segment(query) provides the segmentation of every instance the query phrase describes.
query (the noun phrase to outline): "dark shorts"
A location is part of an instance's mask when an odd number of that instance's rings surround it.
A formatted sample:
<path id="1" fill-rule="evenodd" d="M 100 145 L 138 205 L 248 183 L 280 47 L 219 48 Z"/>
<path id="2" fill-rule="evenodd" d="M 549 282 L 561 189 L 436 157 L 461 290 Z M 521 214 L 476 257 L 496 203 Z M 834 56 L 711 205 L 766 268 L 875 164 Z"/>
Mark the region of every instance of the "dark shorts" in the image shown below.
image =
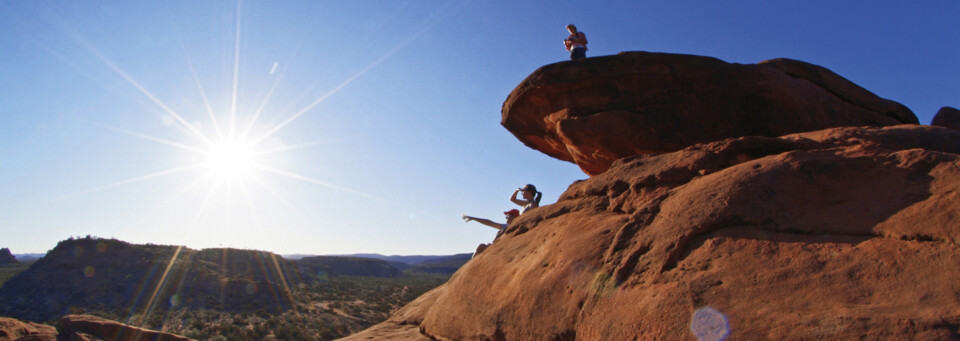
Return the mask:
<path id="1" fill-rule="evenodd" d="M 572 60 L 582 59 L 586 58 L 585 54 L 586 52 L 586 48 L 575 48 L 571 51 L 570 58 Z"/>

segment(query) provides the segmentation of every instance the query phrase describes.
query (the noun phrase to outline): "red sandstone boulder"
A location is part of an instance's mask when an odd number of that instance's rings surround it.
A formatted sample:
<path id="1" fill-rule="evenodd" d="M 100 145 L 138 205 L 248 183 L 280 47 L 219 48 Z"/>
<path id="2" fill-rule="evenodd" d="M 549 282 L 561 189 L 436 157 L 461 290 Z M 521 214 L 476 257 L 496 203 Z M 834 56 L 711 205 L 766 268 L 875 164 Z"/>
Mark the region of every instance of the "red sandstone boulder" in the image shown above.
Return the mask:
<path id="1" fill-rule="evenodd" d="M 932 120 L 931 125 L 944 127 L 949 128 L 956 130 L 960 130 L 960 110 L 950 107 L 941 107 L 938 111 Z"/>
<path id="2" fill-rule="evenodd" d="M 904 125 L 884 128 L 837 128 L 778 137 L 742 137 L 695 145 L 675 152 L 619 160 L 606 173 L 572 184 L 556 203 L 535 209 L 516 219 L 499 240 L 459 270 L 447 283 L 417 299 L 365 335 L 372 336 L 376 330 L 409 332 L 418 327 L 422 334 L 440 340 L 684 340 L 728 338 L 735 340 L 855 339 L 956 340 L 960 317 L 960 206 L 960 132 L 939 127 Z"/>
<path id="3" fill-rule="evenodd" d="M 732 64 L 708 57 L 659 53 L 625 52 L 615 56 L 596 57 L 581 61 L 556 63 L 539 68 L 513 90 L 504 103 L 501 123 L 527 146 L 559 159 L 576 163 L 589 175 L 601 174 L 616 160 L 623 157 L 676 151 L 694 144 L 744 136 L 776 136 L 840 126 L 885 126 L 919 122 L 914 114 L 903 105 L 877 96 L 825 68 L 795 60 L 777 59 L 752 65 Z"/>
<path id="4" fill-rule="evenodd" d="M 101 318 L 89 315 L 67 315 L 58 320 L 57 329 L 62 338 L 77 337 L 81 339 L 83 334 L 88 334 L 100 339 L 116 341 L 188 341 L 192 339 L 173 334 L 140 328 Z"/>
<path id="5" fill-rule="evenodd" d="M 28 340 L 47 341 L 55 341 L 57 338 L 57 332 L 55 328 L 51 326 L 40 324 L 20 321 L 12 318 L 0 317 L 0 341 Z"/>

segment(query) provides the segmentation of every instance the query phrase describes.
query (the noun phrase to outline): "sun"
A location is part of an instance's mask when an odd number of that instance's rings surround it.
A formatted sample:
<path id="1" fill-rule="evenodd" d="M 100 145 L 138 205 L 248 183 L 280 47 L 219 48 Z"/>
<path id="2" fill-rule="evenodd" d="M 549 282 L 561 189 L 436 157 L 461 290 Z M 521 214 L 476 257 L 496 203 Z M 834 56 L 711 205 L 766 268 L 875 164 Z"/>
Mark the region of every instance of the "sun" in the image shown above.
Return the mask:
<path id="1" fill-rule="evenodd" d="M 206 161 L 204 164 L 215 179 L 226 181 L 235 181 L 251 174 L 256 165 L 255 160 L 256 152 L 253 145 L 245 141 L 229 139 L 226 139 L 212 145 L 206 153 Z"/>

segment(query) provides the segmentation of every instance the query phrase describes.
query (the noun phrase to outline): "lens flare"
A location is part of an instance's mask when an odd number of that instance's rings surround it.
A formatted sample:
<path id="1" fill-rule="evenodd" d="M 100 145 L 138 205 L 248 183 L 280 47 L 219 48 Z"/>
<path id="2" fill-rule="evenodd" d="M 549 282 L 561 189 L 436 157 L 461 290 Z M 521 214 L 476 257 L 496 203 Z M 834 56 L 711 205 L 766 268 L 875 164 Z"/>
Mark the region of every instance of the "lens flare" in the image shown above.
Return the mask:
<path id="1" fill-rule="evenodd" d="M 697 310 L 693 313 L 690 329 L 699 341 L 721 341 L 726 339 L 730 333 L 730 327 L 727 319 L 725 315 L 719 311 L 711 307 L 707 306 Z"/>

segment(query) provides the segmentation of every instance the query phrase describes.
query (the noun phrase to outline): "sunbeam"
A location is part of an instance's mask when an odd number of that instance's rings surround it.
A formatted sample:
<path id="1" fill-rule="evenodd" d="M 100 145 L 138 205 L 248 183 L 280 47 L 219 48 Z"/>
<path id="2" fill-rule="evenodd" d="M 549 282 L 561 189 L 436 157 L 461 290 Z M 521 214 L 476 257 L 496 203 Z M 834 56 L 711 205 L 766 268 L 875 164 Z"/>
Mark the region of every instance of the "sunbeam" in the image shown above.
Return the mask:
<path id="1" fill-rule="evenodd" d="M 296 302 L 289 287 L 286 274 L 281 268 L 276 258 L 276 255 L 271 253 L 270 255 L 273 262 L 274 266 L 277 270 L 279 278 L 283 287 L 283 291 L 287 296 L 288 299 L 291 304 L 291 308 L 292 308 L 296 314 L 298 311 Z"/>
<path id="2" fill-rule="evenodd" d="M 150 99 L 185 128 L 194 134 L 195 137 L 212 146 L 213 142 L 195 127 L 178 114 L 141 85 L 107 58 L 95 48 L 85 41 L 79 34 L 75 33 L 75 39 L 99 59 L 128 82 L 137 89 L 144 95 Z"/>
<path id="3" fill-rule="evenodd" d="M 185 194 L 208 178 L 210 176 L 201 176 L 196 179 L 190 183 L 186 185 L 176 193 L 170 196 L 164 200 L 154 208 L 144 215 L 134 226 L 139 226 L 144 224 L 146 219 L 149 219 L 162 209 L 162 208 L 167 206 Z"/>
<path id="4" fill-rule="evenodd" d="M 257 143 L 271 136 L 295 120 L 347 86 L 398 52 L 417 39 L 438 23 L 451 12 L 464 4 L 468 0 L 465 0 L 452 7 L 442 11 L 435 17 L 426 21 L 422 28 L 377 59 L 365 67 L 355 74 L 339 84 L 332 89 L 309 104 L 304 108 L 298 111 L 288 118 L 275 126 L 266 133 L 252 142 Z"/>
<path id="5" fill-rule="evenodd" d="M 261 165 L 253 164 L 253 167 L 261 170 L 295 179 L 319 185 L 340 191 L 379 201 L 386 201 L 386 200 L 349 188 L 318 180 L 305 176 L 287 171 L 276 169 Z"/>
<path id="6" fill-rule="evenodd" d="M 109 126 L 110 125 L 98 124 L 103 128 L 119 132 L 146 140 L 159 143 L 170 146 L 178 148 L 185 150 L 196 152 L 202 154 L 209 153 L 207 151 L 191 146 L 155 137 L 125 129 Z"/>
<path id="7" fill-rule="evenodd" d="M 206 108 L 209 117 L 217 135 L 221 140 L 225 138 L 224 137 L 222 130 L 211 105 L 208 99 L 195 69 L 191 60 L 187 57 L 187 63 L 196 84 L 199 92 Z M 187 53 L 184 51 L 185 55 Z"/>
<path id="8" fill-rule="evenodd" d="M 230 139 L 235 137 L 236 122 L 239 79 L 240 50 L 242 1 L 238 0 L 237 3 L 235 35 L 234 61 L 233 74 L 232 94 L 231 107 L 229 112 L 230 116 Z"/>
<path id="9" fill-rule="evenodd" d="M 176 261 L 183 247 L 178 245 L 166 267 L 161 277 L 147 302 L 147 305 L 136 324 L 141 327 L 145 327 L 145 318 L 150 315 L 155 308 L 160 291 L 165 288 L 166 283 L 168 276 Z"/>
<path id="10" fill-rule="evenodd" d="M 288 151 L 312 147 L 320 145 L 328 144 L 337 142 L 341 142 L 360 139 L 364 138 L 368 135 L 358 135 L 354 136 L 320 141 L 316 141 L 294 145 L 286 146 L 281 147 L 269 150 L 260 151 L 255 154 L 256 156 L 263 155 L 271 154 Z"/>
<path id="11" fill-rule="evenodd" d="M 240 139 L 246 139 L 268 103 L 277 87 L 283 79 L 290 64 L 286 63 L 277 76 L 267 94 L 261 104 L 254 113 L 246 127 L 241 134 Z M 299 45 L 290 58 L 293 59 L 300 47 Z M 273 75 L 273 71 L 277 68 L 277 64 L 275 62 L 270 74 Z"/>
<path id="12" fill-rule="evenodd" d="M 107 189 L 142 181 L 163 176 L 187 171 L 203 167 L 203 164 L 196 164 L 170 169 L 149 174 L 115 182 L 110 184 L 62 196 L 55 200 L 60 200 L 81 195 L 93 193 Z"/>
<path id="13" fill-rule="evenodd" d="M 294 212 L 301 217 L 305 216 L 305 213 L 295 205 L 274 190 L 264 183 L 259 179 L 255 177 L 251 177 L 250 179 L 268 194 L 282 204 L 288 209 Z"/>

